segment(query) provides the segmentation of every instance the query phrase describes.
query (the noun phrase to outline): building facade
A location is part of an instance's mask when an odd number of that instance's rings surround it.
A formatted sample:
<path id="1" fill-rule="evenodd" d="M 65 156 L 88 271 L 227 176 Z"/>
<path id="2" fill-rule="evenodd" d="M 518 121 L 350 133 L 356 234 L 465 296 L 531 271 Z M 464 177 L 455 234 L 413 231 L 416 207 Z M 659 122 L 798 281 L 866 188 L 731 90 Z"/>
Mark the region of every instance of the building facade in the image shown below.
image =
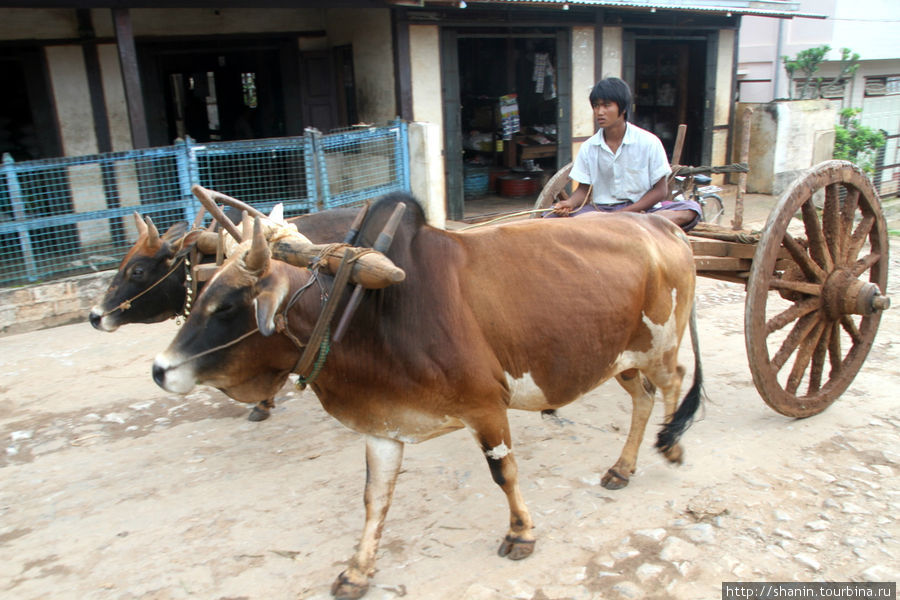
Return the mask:
<path id="1" fill-rule="evenodd" d="M 430 124 L 425 142 L 444 163 L 434 173 L 428 193 L 442 194 L 450 217 L 461 216 L 465 200 L 464 177 L 469 165 L 497 170 L 540 169 L 551 172 L 568 162 L 595 129 L 588 99 L 589 90 L 600 77 L 622 76 L 636 92 L 632 121 L 655 132 L 671 153 L 678 124 L 688 124 L 682 164 L 727 164 L 737 84 L 739 27 L 748 14 L 776 22 L 800 15 L 798 2 L 775 0 L 626 1 L 388 0 L 163 2 L 22 0 L 0 3 L 0 69 L 11 87 L 22 91 L 0 99 L 0 150 L 18 160 L 89 154 L 168 144 L 185 136 L 206 141 L 301 135 L 308 126 L 324 131 L 364 123 L 382 123 L 395 117 Z"/>

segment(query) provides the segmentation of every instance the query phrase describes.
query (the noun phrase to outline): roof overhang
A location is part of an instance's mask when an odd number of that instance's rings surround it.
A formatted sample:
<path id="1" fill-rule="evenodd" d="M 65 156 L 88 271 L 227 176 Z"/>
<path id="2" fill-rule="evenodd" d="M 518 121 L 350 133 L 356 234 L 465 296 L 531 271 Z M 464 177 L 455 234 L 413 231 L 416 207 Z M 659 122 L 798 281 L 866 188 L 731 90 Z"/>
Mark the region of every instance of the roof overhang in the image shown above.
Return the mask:
<path id="1" fill-rule="evenodd" d="M 828 18 L 825 14 L 799 12 L 799 2 L 788 0 L 674 0 L 667 2 L 663 0 L 385 0 L 386 3 L 394 6 L 421 7 L 455 6 L 459 7 L 478 6 L 516 6 L 536 8 L 546 8 L 557 7 L 562 10 L 573 8 L 600 8 L 643 9 L 653 12 L 660 10 L 728 15 L 744 15 L 783 18 L 799 17 L 821 19 Z"/>
<path id="2" fill-rule="evenodd" d="M 441 7 L 500 7 L 555 8 L 566 10 L 570 8 L 613 8 L 633 10 L 692 12 L 729 16 L 736 15 L 746 15 L 785 18 L 803 17 L 824 19 L 827 15 L 799 12 L 799 2 L 794 0 L 665 0 L 191 0 L 0 0 L 0 7 L 35 8 L 158 8 L 162 9 L 191 8 L 312 8 Z"/>

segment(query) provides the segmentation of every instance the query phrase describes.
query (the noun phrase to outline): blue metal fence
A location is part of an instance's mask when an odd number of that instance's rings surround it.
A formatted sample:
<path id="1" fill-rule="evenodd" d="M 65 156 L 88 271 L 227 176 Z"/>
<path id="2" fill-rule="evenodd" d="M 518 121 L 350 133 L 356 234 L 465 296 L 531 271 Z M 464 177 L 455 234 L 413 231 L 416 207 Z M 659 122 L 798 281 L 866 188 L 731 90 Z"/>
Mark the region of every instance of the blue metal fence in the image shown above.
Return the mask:
<path id="1" fill-rule="evenodd" d="M 239 199 L 267 213 L 274 204 L 283 202 L 287 216 L 361 203 L 389 192 L 410 189 L 407 127 L 402 121 L 383 127 L 356 128 L 324 135 L 312 130 L 299 137 L 199 144 L 189 139 L 172 146 L 87 156 L 17 162 L 5 154 L 0 170 L 0 286 L 18 285 L 114 267 L 137 236 L 131 213 L 150 216 L 161 232 L 177 221 L 192 221 L 200 205 L 189 191 L 195 183 Z"/>

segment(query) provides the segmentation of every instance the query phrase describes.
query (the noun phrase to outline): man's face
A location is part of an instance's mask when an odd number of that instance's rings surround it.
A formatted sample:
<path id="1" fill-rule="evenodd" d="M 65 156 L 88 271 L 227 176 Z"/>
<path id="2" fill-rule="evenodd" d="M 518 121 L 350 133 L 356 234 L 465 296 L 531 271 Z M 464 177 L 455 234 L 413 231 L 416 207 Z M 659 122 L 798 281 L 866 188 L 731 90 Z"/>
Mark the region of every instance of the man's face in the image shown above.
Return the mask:
<path id="1" fill-rule="evenodd" d="M 593 107 L 594 116 L 596 124 L 599 128 L 607 128 L 617 124 L 625 120 L 624 112 L 620 110 L 619 105 L 615 102 L 604 99 L 600 99 Z"/>

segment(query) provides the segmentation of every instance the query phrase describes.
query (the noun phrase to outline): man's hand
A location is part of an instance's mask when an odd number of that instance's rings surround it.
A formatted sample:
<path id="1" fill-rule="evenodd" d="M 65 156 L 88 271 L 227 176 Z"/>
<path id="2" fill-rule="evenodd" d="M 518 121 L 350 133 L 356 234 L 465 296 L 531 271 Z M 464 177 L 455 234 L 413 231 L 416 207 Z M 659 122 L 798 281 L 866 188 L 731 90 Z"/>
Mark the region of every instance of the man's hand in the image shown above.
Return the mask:
<path id="1" fill-rule="evenodd" d="M 575 205 L 572 201 L 573 199 L 571 197 L 565 200 L 561 200 L 553 205 L 553 213 L 563 217 L 568 216 L 570 213 L 578 208 L 580 203 Z"/>
<path id="2" fill-rule="evenodd" d="M 570 197 L 556 203 L 553 207 L 553 213 L 562 216 L 569 216 L 571 212 L 579 209 L 584 205 L 589 186 L 581 184 L 578 184 L 576 188 Z"/>

